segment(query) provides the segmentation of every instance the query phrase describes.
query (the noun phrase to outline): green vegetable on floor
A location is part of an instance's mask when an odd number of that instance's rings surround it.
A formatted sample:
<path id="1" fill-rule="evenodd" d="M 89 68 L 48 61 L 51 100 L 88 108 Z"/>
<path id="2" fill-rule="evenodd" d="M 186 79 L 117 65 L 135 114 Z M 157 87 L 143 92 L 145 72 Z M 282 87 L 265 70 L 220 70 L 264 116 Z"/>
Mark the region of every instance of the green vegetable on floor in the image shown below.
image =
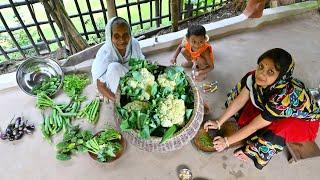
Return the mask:
<path id="1" fill-rule="evenodd" d="M 53 109 L 52 113 L 48 116 L 44 116 L 43 114 L 43 122 L 41 125 L 41 130 L 44 137 L 44 138 L 50 142 L 51 142 L 51 137 L 54 135 L 58 133 L 63 129 L 66 131 L 66 129 L 67 129 L 71 126 L 70 119 L 69 117 L 65 117 L 60 114 L 57 109 Z"/>
<path id="2" fill-rule="evenodd" d="M 73 112 L 63 112 L 63 111 L 66 107 L 65 105 L 57 104 L 48 96 L 43 92 L 42 92 L 37 95 L 36 106 L 37 107 L 42 110 L 49 108 L 56 109 L 61 116 L 65 116 L 70 117 L 76 116 L 77 114 Z"/>
<path id="3" fill-rule="evenodd" d="M 99 98 L 97 98 L 88 103 L 83 109 L 82 108 L 78 114 L 78 117 L 82 118 L 86 118 L 89 122 L 93 124 L 97 123 L 97 122 L 99 118 L 100 102 Z"/>
<path id="4" fill-rule="evenodd" d="M 86 131 L 88 130 L 82 131 L 79 126 L 79 125 L 70 128 L 69 130 L 64 133 L 63 140 L 56 145 L 56 153 L 57 151 L 56 158 L 59 160 L 65 161 L 71 159 L 71 155 L 74 153 L 79 152 L 86 152 L 85 143 L 91 139 L 92 137 L 93 139 L 93 133 L 90 131 Z"/>
<path id="5" fill-rule="evenodd" d="M 71 75 L 66 75 L 64 78 L 64 82 L 63 89 L 66 94 L 70 97 L 78 96 L 81 95 L 81 94 L 83 90 L 89 83 L 89 79 L 87 75 L 85 74 L 69 74 Z"/>

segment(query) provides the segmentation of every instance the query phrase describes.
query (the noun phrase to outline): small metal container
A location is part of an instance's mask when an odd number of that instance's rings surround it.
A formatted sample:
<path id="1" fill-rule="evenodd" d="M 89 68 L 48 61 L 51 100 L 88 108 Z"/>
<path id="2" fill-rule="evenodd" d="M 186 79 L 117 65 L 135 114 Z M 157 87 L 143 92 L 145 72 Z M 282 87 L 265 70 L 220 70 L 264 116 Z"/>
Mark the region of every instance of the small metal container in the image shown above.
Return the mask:
<path id="1" fill-rule="evenodd" d="M 62 85 L 64 74 L 59 64 L 53 60 L 48 58 L 44 58 L 32 57 L 22 63 L 18 68 L 16 74 L 16 80 L 19 87 L 27 94 L 33 96 L 37 96 L 32 92 L 32 88 L 37 85 L 42 83 L 42 82 L 45 78 L 49 77 L 49 78 L 54 76 L 59 75 L 61 79 L 61 82 L 59 86 L 56 90 L 52 95 L 56 94 L 60 89 Z"/>
<path id="2" fill-rule="evenodd" d="M 319 88 L 310 88 L 309 90 L 311 94 L 314 101 L 317 102 L 318 106 L 320 106 L 320 86 L 319 84 Z"/>
<path id="3" fill-rule="evenodd" d="M 192 175 L 191 170 L 187 168 L 182 168 L 184 169 L 180 169 L 178 175 L 180 180 L 192 180 Z"/>

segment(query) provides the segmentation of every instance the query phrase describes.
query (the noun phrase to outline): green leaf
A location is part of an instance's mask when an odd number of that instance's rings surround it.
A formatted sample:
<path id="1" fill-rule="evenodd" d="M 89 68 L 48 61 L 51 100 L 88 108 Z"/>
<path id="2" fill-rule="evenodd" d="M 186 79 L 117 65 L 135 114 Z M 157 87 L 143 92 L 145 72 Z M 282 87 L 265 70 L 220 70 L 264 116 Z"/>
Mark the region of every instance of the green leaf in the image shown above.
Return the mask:
<path id="1" fill-rule="evenodd" d="M 82 145 L 78 145 L 77 147 L 77 151 L 80 152 L 86 152 L 88 150 Z"/>
<path id="2" fill-rule="evenodd" d="M 149 139 L 150 137 L 150 132 L 149 125 L 145 125 L 144 127 L 143 125 L 142 132 L 141 130 L 139 134 L 141 138 L 145 139 Z"/>
<path id="3" fill-rule="evenodd" d="M 79 144 L 83 144 L 84 143 L 83 139 L 78 139 L 76 143 Z"/>
<path id="4" fill-rule="evenodd" d="M 131 129 L 130 125 L 129 124 L 128 120 L 123 120 L 120 125 L 121 130 L 124 131 Z"/>
<path id="5" fill-rule="evenodd" d="M 70 150 L 71 150 L 75 148 L 76 144 L 75 143 L 71 143 L 66 147 Z"/>
<path id="6" fill-rule="evenodd" d="M 173 80 L 174 80 L 176 72 L 172 69 L 169 69 L 167 72 L 167 78 L 172 81 Z"/>
<path id="7" fill-rule="evenodd" d="M 71 75 L 66 75 L 64 78 L 64 82 L 63 89 L 66 94 L 70 97 L 73 97 L 77 95 L 80 95 L 85 87 L 89 84 L 89 79 L 87 75 L 85 74 L 77 74 L 79 75 L 73 74 L 69 74 Z"/>
<path id="8" fill-rule="evenodd" d="M 137 87 L 134 91 L 133 97 L 134 96 L 138 96 L 142 94 L 143 90 L 144 89 L 138 88 Z"/>
<path id="9" fill-rule="evenodd" d="M 56 149 L 58 150 L 66 148 L 68 144 L 65 142 L 61 142 L 56 145 Z"/>
<path id="10" fill-rule="evenodd" d="M 173 136 L 177 129 L 177 127 L 178 126 L 174 125 L 172 126 L 168 129 L 166 131 L 163 136 L 161 141 L 160 144 L 165 142 L 171 138 Z"/>
<path id="11" fill-rule="evenodd" d="M 154 96 L 156 95 L 158 86 L 156 83 L 154 83 L 151 88 L 151 95 Z"/>
<path id="12" fill-rule="evenodd" d="M 136 81 L 140 82 L 142 80 L 142 76 L 140 72 L 136 71 L 134 71 L 133 73 L 132 71 L 132 76 Z"/>
<path id="13" fill-rule="evenodd" d="M 71 156 L 67 154 L 63 154 L 59 153 L 56 155 L 56 159 L 63 161 L 66 161 L 71 159 Z"/>
<path id="14" fill-rule="evenodd" d="M 137 123 L 138 129 L 141 129 L 143 126 L 148 124 L 148 115 L 144 113 L 139 113 L 137 119 Z"/>
<path id="15" fill-rule="evenodd" d="M 194 109 L 187 109 L 185 115 L 187 120 L 189 120 L 192 114 L 193 110 Z"/>
<path id="16" fill-rule="evenodd" d="M 165 87 L 162 92 L 162 97 L 166 97 L 168 95 L 172 93 L 172 89 L 168 87 Z"/>

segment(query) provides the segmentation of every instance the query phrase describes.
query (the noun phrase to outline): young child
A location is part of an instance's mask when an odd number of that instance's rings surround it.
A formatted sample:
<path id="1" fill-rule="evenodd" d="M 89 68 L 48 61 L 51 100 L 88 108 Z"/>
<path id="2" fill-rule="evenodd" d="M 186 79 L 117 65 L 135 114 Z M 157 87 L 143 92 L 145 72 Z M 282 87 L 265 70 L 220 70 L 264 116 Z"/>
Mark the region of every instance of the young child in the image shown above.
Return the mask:
<path id="1" fill-rule="evenodd" d="M 191 68 L 195 62 L 196 69 L 196 73 L 195 71 L 194 77 L 196 81 L 201 81 L 205 79 L 209 71 L 210 72 L 214 67 L 214 59 L 212 46 L 208 43 L 209 38 L 206 34 L 206 31 L 204 27 L 200 25 L 191 25 L 188 29 L 186 36 L 182 41 L 182 42 L 178 47 L 171 61 L 171 63 L 176 64 L 176 59 L 180 52 L 182 53 L 186 60 L 187 61 L 182 64 L 183 67 L 187 68 Z"/>

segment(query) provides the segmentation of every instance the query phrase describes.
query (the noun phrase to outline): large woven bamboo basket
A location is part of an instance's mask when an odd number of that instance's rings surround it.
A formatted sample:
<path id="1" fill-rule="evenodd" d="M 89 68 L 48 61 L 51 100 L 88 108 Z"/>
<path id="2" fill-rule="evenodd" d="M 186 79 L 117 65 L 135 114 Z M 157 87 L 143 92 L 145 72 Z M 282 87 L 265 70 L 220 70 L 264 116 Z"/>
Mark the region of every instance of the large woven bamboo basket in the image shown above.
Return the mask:
<path id="1" fill-rule="evenodd" d="M 187 79 L 192 89 L 194 96 L 194 109 L 191 118 L 187 124 L 179 131 L 175 133 L 173 137 L 164 143 L 160 144 L 161 137 L 157 137 L 153 136 L 149 139 L 143 139 L 139 138 L 137 132 L 133 130 L 128 132 L 124 132 L 122 133 L 127 141 L 131 144 L 143 150 L 150 152 L 165 152 L 174 151 L 179 149 L 190 142 L 194 137 L 199 129 L 201 124 L 202 124 L 204 112 L 203 106 L 203 102 L 198 90 L 193 80 L 187 75 Z M 121 120 L 117 113 L 115 108 L 115 113 L 114 111 L 116 121 L 116 125 L 120 128 Z M 115 106 L 120 103 L 120 90 L 118 89 L 116 96 Z"/>

